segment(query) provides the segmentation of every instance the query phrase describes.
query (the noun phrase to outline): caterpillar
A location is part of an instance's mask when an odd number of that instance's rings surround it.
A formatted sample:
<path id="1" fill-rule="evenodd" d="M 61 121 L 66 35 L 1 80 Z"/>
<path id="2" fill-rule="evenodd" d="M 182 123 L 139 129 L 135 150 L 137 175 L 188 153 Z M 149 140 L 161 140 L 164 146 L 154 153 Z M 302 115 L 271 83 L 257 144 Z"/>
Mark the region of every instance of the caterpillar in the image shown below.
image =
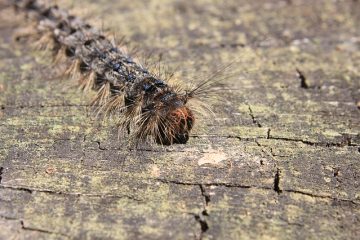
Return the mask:
<path id="1" fill-rule="evenodd" d="M 189 107 L 189 102 L 194 101 L 202 95 L 206 93 L 211 85 L 211 79 L 202 82 L 196 86 L 185 90 L 180 84 L 170 84 L 170 77 L 165 80 L 141 64 L 137 59 L 133 58 L 122 48 L 117 46 L 114 41 L 110 40 L 99 30 L 77 17 L 60 8 L 56 5 L 50 6 L 38 0 L 13 0 L 12 4 L 16 11 L 23 11 L 34 24 L 32 35 L 36 40 L 36 45 L 43 49 L 49 50 L 54 55 L 54 63 L 58 64 L 62 62 L 70 61 L 71 63 L 65 73 L 77 79 L 80 88 L 86 91 L 91 89 L 97 92 L 96 96 L 92 103 L 105 115 L 116 119 L 120 131 L 127 131 L 130 136 L 137 143 L 144 142 L 149 140 L 161 145 L 184 144 L 188 141 L 190 132 L 193 128 L 196 119 L 194 114 L 195 110 Z"/>

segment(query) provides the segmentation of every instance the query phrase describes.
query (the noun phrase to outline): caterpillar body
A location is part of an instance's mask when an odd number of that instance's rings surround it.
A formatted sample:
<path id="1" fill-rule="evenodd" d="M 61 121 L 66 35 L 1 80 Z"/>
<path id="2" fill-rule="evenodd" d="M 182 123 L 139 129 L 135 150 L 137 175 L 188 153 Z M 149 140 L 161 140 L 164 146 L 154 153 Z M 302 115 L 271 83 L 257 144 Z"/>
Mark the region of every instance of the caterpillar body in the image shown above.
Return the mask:
<path id="1" fill-rule="evenodd" d="M 71 65 L 66 72 L 78 77 L 80 88 L 86 90 L 90 88 L 98 92 L 94 102 L 105 115 L 115 117 L 120 130 L 129 132 L 131 138 L 138 142 L 150 140 L 162 145 L 170 145 L 175 143 L 184 144 L 188 141 L 190 132 L 195 122 L 194 110 L 190 109 L 188 102 L 205 92 L 208 81 L 203 82 L 194 88 L 186 90 L 175 84 L 171 85 L 165 80 L 154 74 L 110 40 L 100 31 L 79 18 L 56 6 L 49 6 L 37 0 L 16 0 L 11 3 L 17 10 L 25 12 L 35 23 L 35 34 L 38 44 L 45 46 L 54 54 L 56 63 L 63 59 L 71 61 Z"/>

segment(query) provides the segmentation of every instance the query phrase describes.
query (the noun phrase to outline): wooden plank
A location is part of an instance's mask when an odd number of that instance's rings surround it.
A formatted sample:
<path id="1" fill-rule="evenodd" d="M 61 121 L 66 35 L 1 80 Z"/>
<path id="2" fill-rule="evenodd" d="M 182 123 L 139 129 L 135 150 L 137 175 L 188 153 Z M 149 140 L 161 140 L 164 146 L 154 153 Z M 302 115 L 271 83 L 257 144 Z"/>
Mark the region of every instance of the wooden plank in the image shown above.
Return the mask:
<path id="1" fill-rule="evenodd" d="M 0 28 L 0 218 L 0 239 L 192 239 L 355 239 L 360 233 L 360 111 L 357 104 L 360 99 L 360 32 L 358 26 L 360 19 L 360 1 L 309 1 L 305 0 L 273 1 L 228 0 L 223 2 L 206 0 L 180 2 L 175 0 L 127 1 L 63 1 L 59 4 L 86 18 L 93 24 L 128 37 L 129 42 L 145 50 L 155 50 L 169 67 L 179 69 L 178 77 L 196 82 L 222 65 L 232 64 L 224 73 L 226 90 L 216 93 L 222 97 L 214 100 L 213 108 L 217 116 L 199 119 L 188 144 L 165 147 L 153 146 L 142 146 L 136 152 L 127 145 L 126 139 L 118 140 L 115 123 L 100 121 L 94 117 L 88 104 L 92 96 L 85 96 L 74 88 L 69 80 L 54 79 L 55 71 L 49 67 L 49 57 L 10 41 L 15 28 L 11 11 L 2 10 Z"/>

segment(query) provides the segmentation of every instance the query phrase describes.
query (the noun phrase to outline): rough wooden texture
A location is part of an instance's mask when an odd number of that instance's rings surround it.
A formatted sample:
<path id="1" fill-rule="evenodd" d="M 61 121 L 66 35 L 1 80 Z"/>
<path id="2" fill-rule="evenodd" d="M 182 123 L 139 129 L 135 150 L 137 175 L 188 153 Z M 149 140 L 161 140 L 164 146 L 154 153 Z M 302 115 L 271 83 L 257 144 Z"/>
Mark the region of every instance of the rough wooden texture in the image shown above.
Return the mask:
<path id="1" fill-rule="evenodd" d="M 136 152 L 128 149 L 124 140 L 117 140 L 116 127 L 110 123 L 102 123 L 92 117 L 87 106 L 90 96 L 83 97 L 67 80 L 52 79 L 53 73 L 47 63 L 49 58 L 10 41 L 14 24 L 1 20 L 0 56 L 0 239 L 226 239 L 356 239 L 360 234 L 360 112 L 358 105 L 360 100 L 360 1 L 301 0 L 275 1 L 230 0 L 222 1 L 198 0 L 194 1 L 158 0 L 82 1 L 58 1 L 62 7 L 72 8 L 75 14 L 90 17 L 89 21 L 127 36 L 134 44 L 145 50 L 156 50 L 169 67 L 179 67 L 179 75 L 198 76 L 212 71 L 222 65 L 234 62 L 225 81 L 229 89 L 218 94 L 225 96 L 213 106 L 217 117 L 200 121 L 188 144 L 168 147 L 144 147 Z"/>

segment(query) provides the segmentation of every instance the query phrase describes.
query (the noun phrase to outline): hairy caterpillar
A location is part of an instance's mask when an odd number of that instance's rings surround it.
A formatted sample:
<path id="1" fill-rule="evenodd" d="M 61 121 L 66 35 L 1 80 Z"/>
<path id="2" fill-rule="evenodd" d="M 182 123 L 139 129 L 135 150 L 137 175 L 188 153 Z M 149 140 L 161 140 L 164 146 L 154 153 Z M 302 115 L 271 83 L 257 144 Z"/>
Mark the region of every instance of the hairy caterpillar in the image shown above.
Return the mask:
<path id="1" fill-rule="evenodd" d="M 55 6 L 48 6 L 40 1 L 34 0 L 15 0 L 11 2 L 16 10 L 25 12 L 29 18 L 33 20 L 35 26 L 31 35 L 36 38 L 36 45 L 49 50 L 53 53 L 55 63 L 71 60 L 71 66 L 65 71 L 79 80 L 80 87 L 84 90 L 94 89 L 98 93 L 93 102 L 105 115 L 115 117 L 118 121 L 119 130 L 127 130 L 131 137 L 138 143 L 150 139 L 161 145 L 170 145 L 176 143 L 184 144 L 188 141 L 190 132 L 195 122 L 194 110 L 190 109 L 188 102 L 206 93 L 212 84 L 212 78 L 208 79 L 192 89 L 183 89 L 177 84 L 169 84 L 167 79 L 162 79 L 131 57 L 122 49 L 98 30 L 80 19 Z"/>

